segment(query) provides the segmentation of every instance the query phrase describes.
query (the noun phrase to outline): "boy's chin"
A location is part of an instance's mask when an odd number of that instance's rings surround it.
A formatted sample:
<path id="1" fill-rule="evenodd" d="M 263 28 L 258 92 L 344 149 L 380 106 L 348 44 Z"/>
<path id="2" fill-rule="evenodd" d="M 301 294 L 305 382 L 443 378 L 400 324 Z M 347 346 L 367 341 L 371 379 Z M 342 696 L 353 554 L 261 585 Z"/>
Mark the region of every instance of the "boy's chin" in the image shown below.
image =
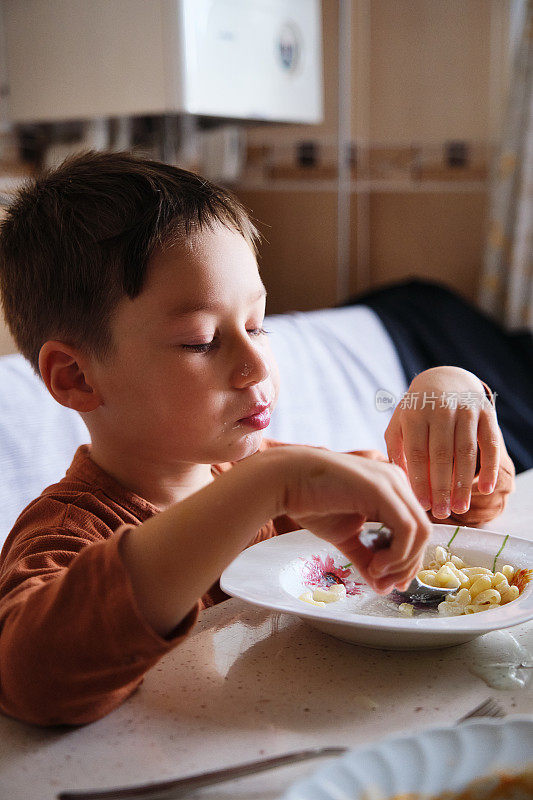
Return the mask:
<path id="1" fill-rule="evenodd" d="M 259 450 L 263 437 L 263 430 L 248 433 L 239 439 L 239 441 L 235 443 L 231 449 L 231 453 L 229 457 L 224 460 L 229 461 L 240 461 L 252 455 Z"/>

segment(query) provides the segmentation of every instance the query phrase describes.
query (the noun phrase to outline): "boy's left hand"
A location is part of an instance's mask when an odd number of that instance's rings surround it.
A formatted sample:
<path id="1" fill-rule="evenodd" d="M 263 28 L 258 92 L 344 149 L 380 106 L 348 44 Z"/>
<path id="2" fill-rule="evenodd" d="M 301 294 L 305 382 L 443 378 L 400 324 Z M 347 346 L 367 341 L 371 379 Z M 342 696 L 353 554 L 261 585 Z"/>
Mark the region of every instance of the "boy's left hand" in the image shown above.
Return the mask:
<path id="1" fill-rule="evenodd" d="M 463 369 L 454 367 L 437 367 L 420 373 L 412 382 L 407 393 L 395 410 L 385 434 L 389 459 L 403 468 L 408 476 L 415 494 L 425 509 L 431 512 L 436 521 L 441 521 L 453 515 L 459 516 L 462 524 L 478 524 L 494 517 L 502 510 L 507 494 L 513 489 L 514 468 L 505 448 L 494 407 L 486 396 L 483 383 L 473 374 Z M 481 502 L 476 502 L 469 519 L 472 491 Z M 475 478 L 479 447 L 480 473 Z M 485 499 L 479 495 L 492 495 L 496 488 L 497 497 Z M 497 501 L 494 509 L 492 499 Z"/>

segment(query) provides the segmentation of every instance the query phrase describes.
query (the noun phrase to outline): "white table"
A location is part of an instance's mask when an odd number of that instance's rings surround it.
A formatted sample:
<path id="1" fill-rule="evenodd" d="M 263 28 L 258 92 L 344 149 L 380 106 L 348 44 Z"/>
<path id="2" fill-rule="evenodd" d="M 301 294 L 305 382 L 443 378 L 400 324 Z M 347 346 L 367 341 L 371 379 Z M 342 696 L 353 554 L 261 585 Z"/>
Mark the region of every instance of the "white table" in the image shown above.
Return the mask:
<path id="1" fill-rule="evenodd" d="M 451 723 L 490 695 L 498 698 L 508 713 L 533 713 L 533 694 L 525 688 L 495 692 L 469 670 L 475 664 L 511 656 L 518 643 L 533 653 L 533 623 L 493 633 L 465 645 L 427 652 L 391 652 L 374 650 L 341 642 L 313 629 L 297 619 L 275 614 L 233 599 L 204 612 L 192 635 L 148 673 L 140 690 L 118 710 L 96 723 L 77 729 L 37 729 L 0 716 L 0 797 L 12 800 L 52 800 L 60 790 L 118 786 L 175 777 L 320 744 L 357 746 L 392 733 Z M 270 772 L 194 794 L 199 798 L 275 800 L 292 781 L 317 768 L 317 761 Z M 533 469 L 517 478 L 517 489 L 503 515 L 488 527 L 533 539 Z"/>

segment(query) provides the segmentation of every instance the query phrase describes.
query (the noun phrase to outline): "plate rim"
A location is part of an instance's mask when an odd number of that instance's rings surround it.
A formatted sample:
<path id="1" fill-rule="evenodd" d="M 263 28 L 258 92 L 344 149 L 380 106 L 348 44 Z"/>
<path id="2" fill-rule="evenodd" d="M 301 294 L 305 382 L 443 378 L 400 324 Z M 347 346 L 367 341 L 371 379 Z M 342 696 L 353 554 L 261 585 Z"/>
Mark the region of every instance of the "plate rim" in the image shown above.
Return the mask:
<path id="1" fill-rule="evenodd" d="M 422 737 L 435 736 L 453 731 L 459 735 L 460 730 L 473 730 L 480 727 L 509 727 L 514 725 L 526 723 L 531 729 L 531 735 L 533 740 L 533 714 L 514 714 L 498 719 L 486 718 L 474 718 L 461 723 L 451 723 L 443 725 L 431 725 L 422 727 L 416 731 L 393 733 L 380 738 L 369 744 L 361 744 L 334 758 L 327 763 L 320 766 L 310 774 L 293 783 L 280 798 L 280 800 L 300 800 L 294 792 L 313 788 L 310 782 L 318 781 L 322 776 L 327 777 L 330 770 L 343 762 L 356 758 L 362 763 L 366 754 L 380 753 L 384 748 L 393 747 L 397 743 L 411 741 L 416 744 Z M 505 765 L 495 766 L 495 771 L 506 770 Z M 533 769 L 533 757 L 523 765 L 527 767 L 530 763 Z M 464 789 L 472 779 L 468 778 L 466 783 L 456 791 Z M 429 791 L 433 793 L 442 791 L 437 788 Z M 353 800 L 363 800 L 360 796 Z M 488 773 L 484 773 L 477 778 L 482 777 Z M 369 786 L 363 791 L 368 791 Z"/>
<path id="2" fill-rule="evenodd" d="M 258 551 L 272 548 L 280 551 L 278 560 L 288 558 L 282 555 L 284 549 L 289 549 L 299 536 L 313 537 L 318 548 L 326 551 L 339 550 L 335 546 L 320 538 L 307 529 L 301 529 L 261 541 L 243 550 L 224 571 L 220 579 L 220 586 L 226 593 L 257 606 L 296 616 L 302 619 L 351 626 L 366 629 L 370 628 L 391 631 L 448 636 L 487 633 L 496 629 L 514 627 L 533 619 L 533 581 L 524 599 L 529 601 L 528 606 L 511 608 L 512 616 L 506 606 L 491 610 L 490 616 L 482 613 L 452 617 L 420 617 L 416 618 L 396 617 L 380 617 L 354 613 L 348 617 L 332 609 L 299 608 L 297 599 L 286 593 L 286 601 L 281 594 L 283 590 L 276 583 L 270 596 L 266 598 L 251 595 L 234 584 L 234 574 L 256 560 Z M 480 528 L 473 528 L 466 526 L 456 526 L 462 531 L 484 535 L 501 543 L 507 534 Z M 508 535 L 511 546 L 524 546 L 531 551 L 533 569 L 533 541 Z M 432 528 L 451 533 L 455 526 L 439 523 L 432 523 Z M 280 568 L 286 564 L 286 560 L 278 566 L 274 577 L 278 578 Z M 380 523 L 366 522 L 366 529 Z"/>

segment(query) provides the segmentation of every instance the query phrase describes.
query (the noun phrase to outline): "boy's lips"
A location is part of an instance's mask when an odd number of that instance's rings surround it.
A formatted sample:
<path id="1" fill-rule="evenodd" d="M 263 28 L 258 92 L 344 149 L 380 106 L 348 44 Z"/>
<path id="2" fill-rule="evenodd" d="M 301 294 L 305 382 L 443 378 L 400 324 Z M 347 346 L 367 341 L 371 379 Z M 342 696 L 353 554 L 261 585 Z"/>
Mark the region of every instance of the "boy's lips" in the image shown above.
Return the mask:
<path id="1" fill-rule="evenodd" d="M 257 430 L 264 429 L 269 425 L 271 413 L 270 412 L 270 404 L 261 404 L 255 406 L 250 412 L 238 420 L 238 424 L 242 424 Z"/>

